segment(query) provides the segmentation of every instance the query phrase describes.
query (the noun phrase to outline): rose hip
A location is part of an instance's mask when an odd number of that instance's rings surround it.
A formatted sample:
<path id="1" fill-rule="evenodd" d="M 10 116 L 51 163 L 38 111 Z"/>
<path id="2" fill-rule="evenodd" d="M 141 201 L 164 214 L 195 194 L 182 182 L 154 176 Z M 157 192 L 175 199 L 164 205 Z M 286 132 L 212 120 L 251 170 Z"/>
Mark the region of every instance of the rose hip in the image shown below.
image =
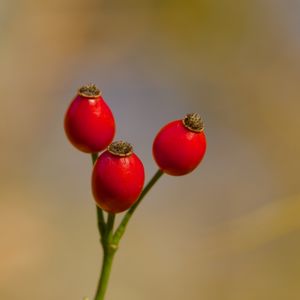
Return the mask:
<path id="1" fill-rule="evenodd" d="M 129 143 L 118 141 L 111 144 L 106 151 L 101 154 L 95 163 L 92 175 L 92 190 L 96 203 L 104 210 L 111 213 L 118 213 L 126 210 L 131 207 L 138 198 L 143 188 L 145 176 L 142 162 L 133 152 L 132 146 Z"/>
<path id="2" fill-rule="evenodd" d="M 94 85 L 87 85 L 80 88 L 77 95 L 70 104 L 65 116 L 64 125 L 66 134 L 70 142 L 79 150 L 88 153 L 95 153 L 104 150 L 113 140 L 115 133 L 115 123 L 113 115 L 109 107 L 104 100 L 99 89 Z"/>
<path id="3" fill-rule="evenodd" d="M 196 112 L 192 114 L 187 114 L 183 120 L 177 120 L 169 123 L 160 130 L 155 139 L 153 145 L 153 156 L 160 169 L 167 174 L 177 176 L 184 175 L 194 170 L 199 164 L 203 158 L 206 150 L 206 140 L 203 128 L 203 123 L 200 117 Z"/>

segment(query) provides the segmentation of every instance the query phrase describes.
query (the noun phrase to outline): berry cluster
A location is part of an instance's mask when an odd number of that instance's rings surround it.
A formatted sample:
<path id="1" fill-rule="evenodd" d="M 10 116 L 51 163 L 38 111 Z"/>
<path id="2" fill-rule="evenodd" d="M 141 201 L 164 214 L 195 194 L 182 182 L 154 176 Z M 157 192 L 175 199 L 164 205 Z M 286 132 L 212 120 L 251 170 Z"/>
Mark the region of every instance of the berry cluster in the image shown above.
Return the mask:
<path id="1" fill-rule="evenodd" d="M 129 209 L 136 201 L 142 192 L 145 176 L 143 164 L 134 152 L 132 147 L 129 143 L 121 141 L 113 141 L 115 134 L 115 121 L 112 112 L 104 100 L 99 89 L 94 85 L 85 85 L 79 89 L 76 96 L 71 103 L 65 115 L 64 125 L 66 134 L 70 142 L 80 151 L 93 154 L 104 150 L 95 162 L 92 174 L 92 190 L 97 206 L 110 213 L 118 213 Z M 197 113 L 186 114 L 184 119 L 170 122 L 159 131 L 153 142 L 153 156 L 161 171 L 174 176 L 184 175 L 194 170 L 202 160 L 206 150 L 206 141 L 201 118 Z"/>

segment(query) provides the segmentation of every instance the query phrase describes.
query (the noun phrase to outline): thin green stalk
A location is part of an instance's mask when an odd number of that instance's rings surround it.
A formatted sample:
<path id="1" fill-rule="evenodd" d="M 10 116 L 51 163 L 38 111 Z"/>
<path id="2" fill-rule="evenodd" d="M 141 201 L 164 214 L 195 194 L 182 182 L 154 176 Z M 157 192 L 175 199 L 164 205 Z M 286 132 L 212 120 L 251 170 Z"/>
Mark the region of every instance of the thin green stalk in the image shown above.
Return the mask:
<path id="1" fill-rule="evenodd" d="M 119 242 L 125 231 L 127 225 L 134 212 L 144 197 L 161 176 L 164 173 L 160 170 L 158 170 L 150 181 L 146 186 L 142 192 L 140 196 L 136 202 L 127 212 L 123 218 L 115 233 L 114 232 L 114 228 L 115 214 L 110 213 L 109 212 L 106 225 L 103 216 L 103 211 L 97 207 L 98 225 L 99 231 L 102 237 L 101 241 L 103 249 L 103 258 L 100 278 L 94 300 L 104 300 L 105 295 L 107 288 L 112 266 L 114 256 L 118 248 Z M 92 154 L 93 163 L 97 160 L 98 154 Z"/>
<path id="2" fill-rule="evenodd" d="M 91 154 L 92 158 L 92 161 L 93 165 L 94 165 L 98 157 L 98 153 L 96 152 L 97 153 L 93 153 Z"/>
<path id="3" fill-rule="evenodd" d="M 103 251 L 103 257 L 101 273 L 100 278 L 95 297 L 94 299 L 97 300 L 104 300 L 104 298 L 107 288 L 110 274 L 113 260 L 115 252 L 116 252 L 117 248 L 116 246 L 112 244 L 113 228 L 114 224 L 115 216 L 114 214 L 109 214 L 107 223 L 106 228 L 105 236 L 104 236 L 102 241 Z"/>
<path id="4" fill-rule="evenodd" d="M 133 206 L 129 209 L 123 218 L 116 231 L 114 234 L 113 239 L 113 243 L 117 245 L 122 237 L 126 229 L 126 227 L 134 212 L 141 202 L 142 200 L 149 191 L 153 186 L 159 179 L 163 174 L 163 172 L 159 169 L 154 175 L 152 178 L 143 190 L 140 196 Z"/>
<path id="5" fill-rule="evenodd" d="M 99 233 L 102 239 L 105 233 L 105 222 L 103 210 L 100 207 L 96 206 L 97 214 L 97 224 Z M 92 158 L 92 161 L 93 165 L 94 165 L 98 157 L 98 153 L 93 153 L 91 154 Z"/>
<path id="6" fill-rule="evenodd" d="M 106 228 L 106 231 L 104 239 L 105 244 L 109 244 L 112 240 L 113 233 L 113 229 L 115 217 L 115 214 L 111 213 L 110 214 L 109 212 L 108 217 Z"/>

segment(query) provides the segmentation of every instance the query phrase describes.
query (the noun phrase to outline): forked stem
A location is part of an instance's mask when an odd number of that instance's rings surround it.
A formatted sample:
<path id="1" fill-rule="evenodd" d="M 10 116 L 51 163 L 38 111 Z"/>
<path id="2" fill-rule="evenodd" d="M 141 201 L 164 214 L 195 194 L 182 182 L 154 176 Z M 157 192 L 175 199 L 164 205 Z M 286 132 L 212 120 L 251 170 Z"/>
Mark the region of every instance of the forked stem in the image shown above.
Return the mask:
<path id="1" fill-rule="evenodd" d="M 100 278 L 94 300 L 104 300 L 105 295 L 107 288 L 112 265 L 114 256 L 118 248 L 119 243 L 121 239 L 125 232 L 128 223 L 137 207 L 138 207 L 144 197 L 163 174 L 162 170 L 158 170 L 154 175 L 147 185 L 146 185 L 138 199 L 135 203 L 125 214 L 114 234 L 114 228 L 115 214 L 110 213 L 108 214 L 107 223 L 105 223 L 104 217 L 103 210 L 97 206 L 97 222 L 99 231 L 101 238 L 101 242 L 103 250 L 103 258 Z M 95 163 L 98 157 L 98 153 L 93 153 L 92 158 L 93 164 Z"/>

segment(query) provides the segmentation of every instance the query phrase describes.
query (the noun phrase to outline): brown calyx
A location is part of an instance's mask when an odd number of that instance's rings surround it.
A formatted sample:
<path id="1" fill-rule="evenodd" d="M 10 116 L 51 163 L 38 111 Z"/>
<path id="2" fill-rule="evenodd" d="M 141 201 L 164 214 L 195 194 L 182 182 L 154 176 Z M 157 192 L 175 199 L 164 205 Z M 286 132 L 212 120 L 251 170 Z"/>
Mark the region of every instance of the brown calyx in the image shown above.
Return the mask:
<path id="1" fill-rule="evenodd" d="M 190 130 L 194 132 L 199 132 L 203 131 L 204 127 L 203 121 L 198 113 L 190 113 L 189 115 L 188 113 L 182 121 L 184 126 Z"/>
<path id="2" fill-rule="evenodd" d="M 78 90 L 78 94 L 81 96 L 89 98 L 96 98 L 100 96 L 101 95 L 101 91 L 97 88 L 95 84 L 88 84 L 83 86 Z"/>
<path id="3" fill-rule="evenodd" d="M 131 144 L 127 142 L 121 141 L 116 141 L 112 143 L 108 146 L 108 151 L 112 154 L 118 156 L 124 157 L 126 156 L 130 156 L 133 152 L 133 148 Z"/>

